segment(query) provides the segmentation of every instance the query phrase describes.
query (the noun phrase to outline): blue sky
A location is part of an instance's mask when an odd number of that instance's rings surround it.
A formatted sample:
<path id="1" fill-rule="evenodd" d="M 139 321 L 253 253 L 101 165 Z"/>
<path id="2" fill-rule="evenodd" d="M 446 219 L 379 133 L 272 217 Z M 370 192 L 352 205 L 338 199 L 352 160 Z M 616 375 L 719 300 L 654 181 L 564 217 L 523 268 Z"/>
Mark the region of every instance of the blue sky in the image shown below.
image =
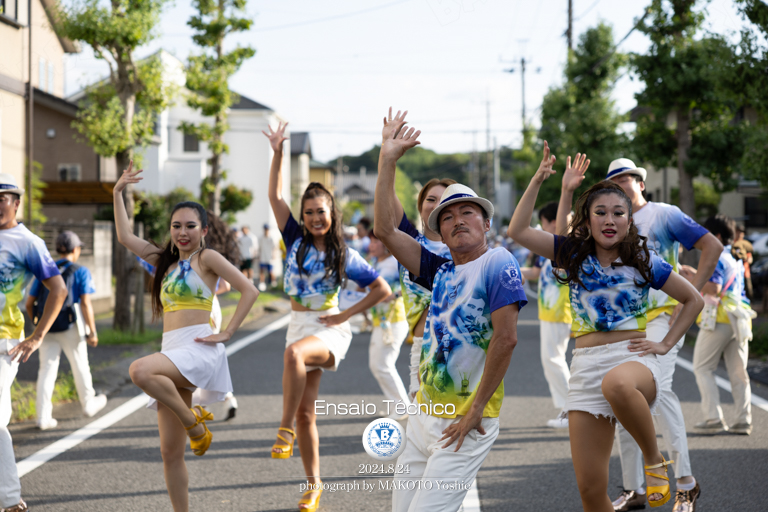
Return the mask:
<path id="1" fill-rule="evenodd" d="M 561 83 L 566 53 L 567 0 L 338 0 L 332 1 L 284 0 L 268 2 L 249 0 L 246 12 L 255 20 L 252 31 L 234 37 L 230 44 L 249 44 L 257 50 L 256 56 L 244 65 L 231 82 L 232 89 L 267 105 L 289 120 L 292 131 L 310 131 L 314 158 L 325 161 L 342 154 L 358 154 L 380 141 L 381 120 L 389 106 L 409 110 L 410 124 L 422 130 L 422 146 L 442 153 L 486 149 L 486 101 L 490 101 L 490 128 L 500 145 L 519 144 L 521 124 L 521 83 L 519 69 L 509 74 L 503 70 L 519 66 L 520 57 L 526 57 L 526 117 L 537 126 L 541 101 L 548 89 Z M 574 0 L 575 36 L 602 21 L 612 25 L 616 41 L 624 37 L 643 12 L 646 2 L 631 0 Z M 137 53 L 141 57 L 162 48 L 183 60 L 196 49 L 186 22 L 194 11 L 188 1 L 178 0 L 165 9 L 158 30 L 160 37 Z M 106 66 L 86 48 L 82 54 L 67 58 L 66 93 L 71 94 L 106 73 Z M 743 23 L 731 0 L 700 2 L 709 12 L 705 28 L 718 33 L 738 32 Z M 629 111 L 635 104 L 633 95 L 642 87 L 626 73 L 618 82 L 614 96 L 618 108 Z M 621 51 L 643 52 L 648 46 L 648 39 L 636 31 L 620 46 Z"/>

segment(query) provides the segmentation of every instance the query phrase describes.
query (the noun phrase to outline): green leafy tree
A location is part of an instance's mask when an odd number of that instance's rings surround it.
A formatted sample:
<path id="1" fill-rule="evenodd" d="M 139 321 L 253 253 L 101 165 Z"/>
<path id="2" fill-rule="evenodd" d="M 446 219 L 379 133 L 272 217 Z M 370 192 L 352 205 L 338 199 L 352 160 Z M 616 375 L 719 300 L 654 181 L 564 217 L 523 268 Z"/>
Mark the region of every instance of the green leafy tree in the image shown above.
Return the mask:
<path id="1" fill-rule="evenodd" d="M 157 37 L 155 30 L 165 0 L 81 0 L 68 8 L 58 5 L 55 12 L 53 25 L 58 34 L 71 40 L 80 41 L 92 47 L 95 56 L 109 64 L 109 76 L 107 80 L 91 87 L 73 126 L 99 155 L 116 158 L 118 169 L 126 169 L 130 160 L 134 158 L 134 147 L 147 144 L 152 135 L 156 113 L 165 109 L 168 104 L 169 92 L 163 85 L 160 61 L 156 56 L 137 64 L 134 56 L 136 49 Z M 131 328 L 130 297 L 135 266 L 134 259 L 125 248 L 117 245 L 114 270 L 116 278 L 114 328 L 121 331 Z M 129 185 L 123 194 L 132 227 L 133 223 L 134 199 L 133 186 Z"/>
<path id="2" fill-rule="evenodd" d="M 717 215 L 722 197 L 722 194 L 715 189 L 712 185 L 699 181 L 694 181 L 693 185 L 694 189 L 695 214 L 694 218 L 702 222 L 709 217 Z M 672 202 L 675 203 L 679 202 L 679 188 L 672 188 L 670 192 Z"/>
<path id="3" fill-rule="evenodd" d="M 419 191 L 415 186 L 413 181 L 402 169 L 396 168 L 395 187 L 396 194 L 401 203 L 404 212 L 411 221 L 415 221 L 418 214 L 417 201 L 417 195 Z"/>
<path id="4" fill-rule="evenodd" d="M 171 210 L 177 203 L 187 201 L 196 201 L 197 199 L 193 193 L 183 187 L 179 187 L 166 194 L 162 195 L 149 192 L 142 193 L 138 202 L 140 207 L 137 210 L 135 220 L 144 224 L 144 234 L 146 239 L 154 241 L 157 245 L 162 245 L 168 240 L 170 235 L 169 228 L 171 221 Z"/>
<path id="5" fill-rule="evenodd" d="M 44 189 L 48 186 L 42 179 L 42 175 L 43 167 L 41 163 L 33 160 L 32 187 L 25 191 L 25 201 L 31 201 L 32 209 L 32 221 L 28 223 L 27 227 L 34 233 L 42 237 L 42 225 L 46 223 L 48 219 L 43 213 L 42 202 L 44 195 Z"/>
<path id="6" fill-rule="evenodd" d="M 574 156 L 578 153 L 586 153 L 591 163 L 581 188 L 585 189 L 604 178 L 610 162 L 617 158 L 628 156 L 629 148 L 628 137 L 620 131 L 620 126 L 627 118 L 619 113 L 610 97 L 615 83 L 627 60 L 626 55 L 614 52 L 614 41 L 611 27 L 602 23 L 596 27 L 589 29 L 580 36 L 577 48 L 573 52 L 565 67 L 565 81 L 563 85 L 552 89 L 545 95 L 542 105 L 541 128 L 538 134 L 540 141 L 546 141 L 563 166 L 568 155 Z M 560 180 L 546 180 L 538 197 L 538 205 L 557 200 L 560 196 Z M 532 145 L 529 141 L 518 157 L 521 161 L 529 161 L 524 186 L 536 170 L 540 159 L 540 150 L 536 150 L 536 157 L 532 159 L 531 151 Z"/>
<path id="7" fill-rule="evenodd" d="M 253 21 L 242 16 L 245 10 L 246 0 L 193 0 L 198 13 L 189 20 L 188 24 L 196 33 L 193 37 L 194 42 L 202 49 L 202 54 L 189 56 L 186 72 L 186 86 L 191 92 L 187 99 L 188 106 L 201 112 L 204 116 L 213 118 L 213 124 L 205 123 L 197 124 L 186 122 L 181 123 L 180 128 L 185 134 L 195 135 L 198 139 L 207 143 L 212 155 L 209 161 L 211 168 L 210 179 L 202 191 L 207 197 L 208 206 L 216 215 L 221 215 L 221 180 L 226 178 L 225 172 L 221 169 L 221 157 L 230 150 L 224 142 L 224 134 L 229 130 L 228 117 L 228 110 L 238 97 L 229 88 L 229 79 L 234 75 L 244 62 L 255 54 L 255 49 L 238 46 L 228 54 L 224 50 L 224 40 L 227 35 L 248 30 Z"/>
<path id="8" fill-rule="evenodd" d="M 731 190 L 736 184 L 735 178 L 743 148 L 743 126 L 732 122 L 739 106 L 723 93 L 723 78 L 729 71 L 733 63 L 733 51 L 722 37 L 712 34 L 698 35 L 706 11 L 694 11 L 696 0 L 653 0 L 649 8 L 650 21 L 641 21 L 638 28 L 651 39 L 651 46 L 645 55 L 632 55 L 632 69 L 645 85 L 645 89 L 636 95 L 638 105 L 646 111 L 638 118 L 634 147 L 641 160 L 660 168 L 676 165 L 679 178 L 679 207 L 688 214 L 694 216 L 696 212 L 693 178 L 700 174 L 710 178 L 716 190 Z M 670 116 L 674 119 L 670 127 L 667 121 Z"/>
<path id="9" fill-rule="evenodd" d="M 228 224 L 235 224 L 235 214 L 248 208 L 252 202 L 253 198 L 253 194 L 250 190 L 242 189 L 230 184 L 222 190 L 220 204 L 222 219 Z"/>

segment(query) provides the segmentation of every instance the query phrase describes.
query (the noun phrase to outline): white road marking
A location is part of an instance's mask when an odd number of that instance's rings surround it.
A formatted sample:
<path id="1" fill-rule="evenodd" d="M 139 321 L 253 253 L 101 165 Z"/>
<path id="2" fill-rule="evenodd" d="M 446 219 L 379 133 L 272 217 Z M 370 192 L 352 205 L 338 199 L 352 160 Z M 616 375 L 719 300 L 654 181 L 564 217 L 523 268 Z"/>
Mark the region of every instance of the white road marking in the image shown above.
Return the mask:
<path id="1" fill-rule="evenodd" d="M 462 503 L 462 512 L 481 512 L 481 505 L 477 488 L 477 481 L 476 478 L 473 482 L 471 487 L 468 491 Z"/>
<path id="2" fill-rule="evenodd" d="M 84 427 L 47 446 L 16 464 L 19 478 L 23 477 L 47 462 L 118 422 L 148 404 L 149 397 L 145 394 L 141 393 L 102 417 L 90 423 Z M 290 315 L 286 315 L 257 331 L 227 346 L 226 351 L 227 356 L 231 356 L 242 349 L 288 324 L 290 320 Z"/>
<path id="3" fill-rule="evenodd" d="M 762 398 L 751 392 L 751 404 L 767 412 L 768 412 L 768 400 Z M 733 392 L 729 381 L 718 376 L 715 376 L 716 384 L 721 388 L 729 392 Z M 693 364 L 689 361 L 678 356 L 676 360 L 677 365 L 693 373 Z"/>

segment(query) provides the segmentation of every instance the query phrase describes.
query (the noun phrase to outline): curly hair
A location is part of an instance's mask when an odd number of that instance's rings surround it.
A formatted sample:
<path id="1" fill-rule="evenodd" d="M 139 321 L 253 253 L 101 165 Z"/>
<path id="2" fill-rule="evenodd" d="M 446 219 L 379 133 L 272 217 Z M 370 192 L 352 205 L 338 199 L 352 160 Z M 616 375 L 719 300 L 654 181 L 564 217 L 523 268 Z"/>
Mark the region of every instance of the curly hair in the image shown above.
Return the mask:
<path id="1" fill-rule="evenodd" d="M 343 237 L 343 230 L 342 215 L 335 202 L 333 195 L 321 183 L 313 182 L 308 185 L 301 199 L 300 225 L 303 235 L 298 248 L 296 257 L 300 276 L 305 271 L 304 262 L 308 252 L 313 243 L 312 238 L 305 225 L 303 215 L 306 200 L 322 197 L 326 197 L 331 213 L 331 226 L 325 236 L 325 278 L 332 277 L 337 285 L 343 285 L 346 278 L 345 268 L 346 264 L 347 247 Z"/>
<path id="2" fill-rule="evenodd" d="M 566 240 L 560 246 L 555 259 L 557 266 L 566 271 L 564 276 L 554 274 L 558 281 L 563 284 L 574 283 L 580 287 L 585 287 L 579 276 L 584 260 L 591 254 L 595 254 L 596 250 L 595 240 L 591 235 L 589 227 L 591 206 L 597 198 L 605 195 L 612 194 L 619 196 L 626 205 L 629 213 L 629 227 L 625 237 L 614 245 L 618 250 L 621 263 L 616 265 L 630 266 L 636 268 L 646 283 L 651 280 L 650 253 L 647 244 L 647 238 L 640 235 L 636 226 L 632 219 L 632 206 L 629 198 L 620 186 L 610 181 L 601 181 L 591 187 L 580 196 L 576 205 L 574 218 L 571 224 L 571 232 L 566 236 Z M 636 282 L 639 287 L 643 284 Z"/>

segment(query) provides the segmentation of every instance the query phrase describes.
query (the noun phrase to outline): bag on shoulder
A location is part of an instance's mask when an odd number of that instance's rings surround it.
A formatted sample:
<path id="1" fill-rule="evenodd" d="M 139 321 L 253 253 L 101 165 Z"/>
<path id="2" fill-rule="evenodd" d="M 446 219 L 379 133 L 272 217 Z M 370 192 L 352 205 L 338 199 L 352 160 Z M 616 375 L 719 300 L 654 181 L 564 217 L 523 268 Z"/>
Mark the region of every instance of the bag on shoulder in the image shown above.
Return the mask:
<path id="1" fill-rule="evenodd" d="M 76 318 L 71 295 L 69 291 L 73 289 L 74 279 L 76 271 L 81 267 L 74 263 L 65 262 L 58 266 L 58 267 L 67 289 L 68 293 L 59 313 L 48 332 L 62 332 L 68 330 L 72 324 L 76 323 Z M 45 286 L 41 286 L 41 293 L 36 299 L 33 310 L 33 322 L 36 326 L 43 314 L 44 308 L 49 294 L 49 290 Z"/>

